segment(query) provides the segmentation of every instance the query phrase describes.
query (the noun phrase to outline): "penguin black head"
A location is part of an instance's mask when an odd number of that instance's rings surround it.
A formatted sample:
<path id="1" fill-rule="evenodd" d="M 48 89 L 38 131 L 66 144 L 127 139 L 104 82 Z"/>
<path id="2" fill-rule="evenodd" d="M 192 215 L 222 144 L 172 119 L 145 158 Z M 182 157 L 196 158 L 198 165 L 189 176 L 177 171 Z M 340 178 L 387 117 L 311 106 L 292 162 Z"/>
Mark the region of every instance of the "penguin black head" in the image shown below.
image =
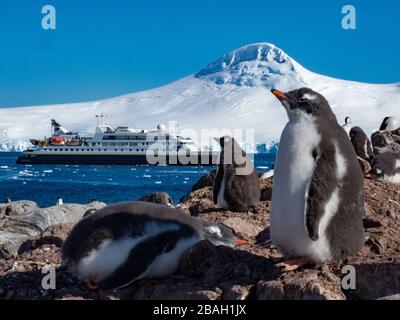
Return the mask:
<path id="1" fill-rule="evenodd" d="M 235 247 L 249 243 L 245 240 L 243 240 L 236 237 L 231 229 L 221 224 L 210 223 L 208 222 L 204 222 L 204 226 L 203 231 L 205 239 L 209 240 L 212 243 L 217 246 L 224 245 L 224 246 Z"/>
<path id="2" fill-rule="evenodd" d="M 357 135 L 365 136 L 366 138 L 366 134 L 365 133 L 360 127 L 356 126 L 351 129 L 349 135 L 350 133 L 350 138 L 352 139 Z"/>
<path id="3" fill-rule="evenodd" d="M 223 136 L 225 137 L 217 138 L 213 138 L 220 144 L 221 150 L 221 154 L 220 163 L 223 164 L 229 164 L 242 165 L 246 163 L 246 151 L 242 150 L 240 146 L 233 137 L 227 136 Z"/>
<path id="4" fill-rule="evenodd" d="M 396 118 L 394 117 L 385 117 L 380 127 L 379 131 L 387 131 L 396 130 L 398 127 L 398 122 Z"/>
<path id="5" fill-rule="evenodd" d="M 345 119 L 345 123 L 346 125 L 350 125 L 352 123 L 352 119 L 350 117 L 346 117 Z"/>
<path id="6" fill-rule="evenodd" d="M 308 115 L 314 117 L 318 117 L 322 116 L 336 119 L 331 109 L 327 100 L 320 94 L 308 88 L 301 88 L 285 93 L 274 89 L 270 91 L 277 97 L 277 98 L 282 104 L 285 108 L 288 114 L 290 120 L 294 120 L 305 115 Z"/>

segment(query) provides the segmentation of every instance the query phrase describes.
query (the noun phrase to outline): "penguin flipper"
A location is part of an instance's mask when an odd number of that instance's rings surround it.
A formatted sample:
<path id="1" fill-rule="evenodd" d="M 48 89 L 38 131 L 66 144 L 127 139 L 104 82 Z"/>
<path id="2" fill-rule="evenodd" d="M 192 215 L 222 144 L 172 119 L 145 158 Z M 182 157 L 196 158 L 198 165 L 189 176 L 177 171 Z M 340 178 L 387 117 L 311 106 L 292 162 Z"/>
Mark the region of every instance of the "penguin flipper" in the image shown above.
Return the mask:
<path id="1" fill-rule="evenodd" d="M 126 286 L 141 278 L 143 275 L 152 264 L 158 256 L 165 252 L 172 250 L 175 246 L 179 238 L 179 231 L 167 231 L 149 238 L 136 245 L 130 252 L 125 262 L 116 269 L 110 276 L 99 283 L 99 287 L 109 289 L 118 289 Z"/>
<path id="2" fill-rule="evenodd" d="M 217 204 L 218 202 L 218 194 L 221 187 L 222 182 L 224 173 L 223 165 L 218 165 L 216 176 L 214 181 L 213 190 L 213 200 L 214 204 Z"/>
<path id="3" fill-rule="evenodd" d="M 308 234 L 311 240 L 316 241 L 319 239 L 319 223 L 325 211 L 325 207 L 335 189 L 336 184 L 335 179 L 326 178 L 331 176 L 333 171 L 331 166 L 327 165 L 326 161 L 315 150 L 313 155 L 315 159 L 314 171 L 310 181 L 306 189 L 305 200 L 305 226 Z"/>

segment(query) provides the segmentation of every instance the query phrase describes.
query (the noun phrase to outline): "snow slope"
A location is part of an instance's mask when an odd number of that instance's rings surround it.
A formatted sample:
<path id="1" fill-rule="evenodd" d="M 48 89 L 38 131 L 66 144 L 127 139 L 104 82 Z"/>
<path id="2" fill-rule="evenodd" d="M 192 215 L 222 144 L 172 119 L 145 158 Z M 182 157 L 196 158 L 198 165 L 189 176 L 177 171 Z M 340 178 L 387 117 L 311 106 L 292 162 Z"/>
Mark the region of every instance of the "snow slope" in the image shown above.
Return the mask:
<path id="1" fill-rule="evenodd" d="M 307 86 L 323 94 L 329 101 L 341 124 L 346 116 L 353 117 L 353 124 L 361 126 L 368 133 L 379 127 L 380 123 L 384 117 L 390 115 L 400 117 L 400 84 L 382 85 L 359 83 L 336 79 L 314 73 L 304 68 L 279 48 L 269 43 L 258 43 L 249 45 L 230 52 L 197 73 L 162 87 L 103 100 L 81 103 L 0 109 L 0 132 L 7 130 L 8 139 L 12 141 L 26 141 L 30 138 L 40 138 L 50 133 L 50 119 L 54 118 L 72 131 L 78 131 L 84 134 L 92 134 L 95 124 L 95 115 L 104 114 L 108 116 L 107 122 L 112 125 L 125 125 L 148 129 L 153 128 L 160 122 L 168 125 L 169 121 L 177 121 L 180 130 L 195 129 L 200 136 L 200 129 L 254 129 L 256 143 L 270 143 L 279 139 L 282 130 L 287 120 L 284 109 L 270 92 L 271 87 L 284 91 Z M 195 133 L 186 131 L 182 134 L 194 137 Z M 208 134 L 210 135 L 223 135 L 222 131 Z"/>

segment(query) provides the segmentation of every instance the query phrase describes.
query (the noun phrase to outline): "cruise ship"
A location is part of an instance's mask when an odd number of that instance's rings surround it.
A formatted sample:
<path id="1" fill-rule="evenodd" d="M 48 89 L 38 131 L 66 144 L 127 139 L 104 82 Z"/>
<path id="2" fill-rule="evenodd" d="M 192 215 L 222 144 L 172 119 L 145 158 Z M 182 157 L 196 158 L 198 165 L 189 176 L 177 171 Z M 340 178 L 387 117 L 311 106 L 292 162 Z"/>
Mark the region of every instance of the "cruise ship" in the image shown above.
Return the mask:
<path id="1" fill-rule="evenodd" d="M 170 134 L 163 125 L 158 125 L 157 129 L 151 130 L 142 130 L 121 126 L 114 128 L 106 124 L 103 116 L 96 116 L 98 120 L 94 135 L 90 137 L 83 137 L 78 133 L 71 132 L 55 120 L 51 120 L 51 136 L 42 140 L 31 139 L 33 147 L 26 150 L 17 160 L 17 164 L 48 164 L 97 165 L 166 165 L 209 166 L 217 163 L 218 153 L 212 152 L 202 152 L 190 138 Z"/>

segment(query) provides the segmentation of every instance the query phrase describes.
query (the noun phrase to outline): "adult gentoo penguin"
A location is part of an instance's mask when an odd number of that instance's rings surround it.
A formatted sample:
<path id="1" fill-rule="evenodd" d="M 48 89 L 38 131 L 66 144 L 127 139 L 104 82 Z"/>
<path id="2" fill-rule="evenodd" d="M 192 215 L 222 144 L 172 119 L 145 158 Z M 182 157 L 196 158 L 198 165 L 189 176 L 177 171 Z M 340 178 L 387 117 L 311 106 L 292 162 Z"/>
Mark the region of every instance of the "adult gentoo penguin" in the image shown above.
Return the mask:
<path id="1" fill-rule="evenodd" d="M 399 128 L 399 124 L 397 118 L 395 117 L 385 117 L 380 127 L 379 131 L 393 131 Z"/>
<path id="2" fill-rule="evenodd" d="M 343 128 L 346 132 L 349 137 L 350 137 L 350 133 L 352 120 L 350 117 L 346 117 L 345 120 L 345 124 L 342 126 Z"/>
<path id="3" fill-rule="evenodd" d="M 372 159 L 371 164 L 371 170 L 369 175 L 378 180 L 386 182 L 396 183 L 400 184 L 400 153 L 387 152 L 387 153 L 378 154 Z"/>
<path id="4" fill-rule="evenodd" d="M 63 265 L 69 266 L 92 289 L 99 288 L 119 288 L 146 277 L 160 277 L 170 275 L 177 270 L 182 254 L 200 240 L 207 239 L 217 245 L 224 244 L 229 246 L 242 245 L 246 242 L 236 238 L 230 229 L 221 225 L 202 222 L 175 209 L 163 205 L 145 202 L 137 201 L 109 206 L 90 213 L 75 226 L 62 246 L 62 257 Z"/>
<path id="5" fill-rule="evenodd" d="M 370 161 L 374 155 L 374 153 L 371 142 L 367 135 L 366 134 L 360 127 L 356 126 L 357 127 L 353 127 L 350 131 L 350 139 L 355 151 L 357 155 L 357 156 L 366 161 Z"/>
<path id="6" fill-rule="evenodd" d="M 213 187 L 213 197 L 214 203 L 225 209 L 236 212 L 252 211 L 255 212 L 261 196 L 260 183 L 253 164 L 249 156 L 244 152 L 236 141 L 232 137 L 227 136 L 217 139 L 221 147 L 221 152 L 215 180 Z"/>
<path id="7" fill-rule="evenodd" d="M 278 247 L 287 258 L 296 259 L 279 265 L 287 270 L 294 270 L 308 263 L 321 263 L 345 257 L 358 251 L 363 245 L 365 240 L 362 220 L 365 213 L 364 207 L 363 176 L 353 147 L 344 130 L 339 125 L 326 99 L 321 95 L 308 88 L 303 88 L 286 93 L 275 90 L 271 90 L 286 109 L 289 120 L 282 134 L 275 169 L 272 203 L 270 218 L 270 233 L 273 244 Z"/>

